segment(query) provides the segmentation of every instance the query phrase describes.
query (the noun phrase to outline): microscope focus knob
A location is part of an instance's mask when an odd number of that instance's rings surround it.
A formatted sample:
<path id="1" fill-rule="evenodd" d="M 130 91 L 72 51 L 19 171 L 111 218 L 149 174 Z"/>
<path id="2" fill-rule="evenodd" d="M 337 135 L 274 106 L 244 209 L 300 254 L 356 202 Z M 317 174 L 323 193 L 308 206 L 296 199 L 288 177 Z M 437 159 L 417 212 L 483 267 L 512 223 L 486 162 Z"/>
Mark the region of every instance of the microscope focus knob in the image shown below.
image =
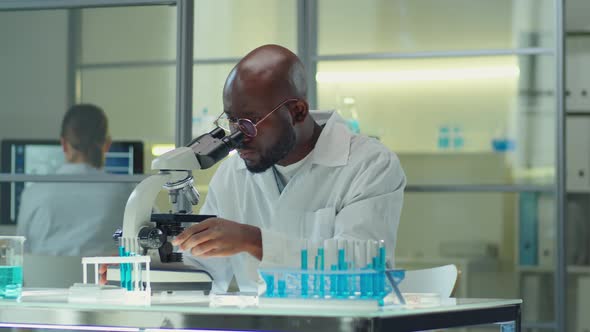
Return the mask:
<path id="1" fill-rule="evenodd" d="M 171 262 L 183 262 L 183 254 L 179 252 L 174 252 L 176 253 L 172 253 L 170 258 Z"/>
<path id="2" fill-rule="evenodd" d="M 160 229 L 152 227 L 144 227 L 140 229 L 138 236 L 139 238 L 139 243 L 143 248 L 148 249 L 157 249 L 161 247 L 166 241 L 166 236 Z"/>

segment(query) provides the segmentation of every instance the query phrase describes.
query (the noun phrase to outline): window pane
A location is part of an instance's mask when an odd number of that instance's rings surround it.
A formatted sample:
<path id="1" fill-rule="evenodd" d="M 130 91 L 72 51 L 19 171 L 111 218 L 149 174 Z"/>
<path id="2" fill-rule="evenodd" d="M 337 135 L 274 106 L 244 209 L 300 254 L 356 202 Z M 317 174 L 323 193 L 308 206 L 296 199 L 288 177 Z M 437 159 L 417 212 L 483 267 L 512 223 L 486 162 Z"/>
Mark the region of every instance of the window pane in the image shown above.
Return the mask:
<path id="1" fill-rule="evenodd" d="M 19 11 L 0 12 L 0 90 L 0 139 L 35 138 L 58 138 L 60 123 L 66 107 L 68 65 L 67 60 L 67 10 L 48 10 L 46 11 Z"/>
<path id="2" fill-rule="evenodd" d="M 198 65 L 194 67 L 194 82 L 193 86 L 194 92 L 194 101 L 192 131 L 193 138 L 214 128 L 213 122 L 223 111 L 223 105 L 222 94 L 225 81 L 229 73 L 236 64 L 218 64 L 214 65 Z"/>
<path id="3" fill-rule="evenodd" d="M 144 143 L 146 172 L 150 167 L 153 156 L 151 152 L 154 145 L 167 144 L 174 144 L 175 138 L 175 66 L 163 66 L 161 67 L 137 68 L 86 69 L 81 71 L 81 82 L 82 90 L 81 101 L 100 105 L 108 115 L 111 134 L 114 140 L 136 140 Z"/>
<path id="4" fill-rule="evenodd" d="M 204 0 L 196 0 L 195 5 L 195 15 L 194 19 L 195 29 L 194 36 L 195 40 L 194 51 L 195 58 L 214 58 L 241 57 L 256 47 L 266 44 L 279 44 L 297 53 L 297 0 L 259 0 L 243 1 L 221 0 L 216 1 Z"/>
<path id="5" fill-rule="evenodd" d="M 538 46 L 552 47 L 553 30 L 552 0 L 528 0 L 524 1 L 500 0 L 451 0 L 447 1 L 429 0 L 374 0 L 366 1 L 344 0 L 318 1 L 319 16 L 318 21 L 319 26 L 318 47 L 320 55 L 383 52 L 411 52 L 441 50 L 497 49 Z"/>
<path id="6" fill-rule="evenodd" d="M 330 62 L 319 62 L 317 76 L 319 109 L 338 109 L 345 118 L 363 134 L 376 137 L 398 154 L 408 173 L 409 184 L 465 184 L 554 183 L 555 121 L 552 60 L 551 56 L 525 57 L 504 56 L 496 57 Z"/>
<path id="7" fill-rule="evenodd" d="M 236 64 L 198 65 L 194 66 L 194 78 L 193 89 L 194 103 L 192 125 L 192 136 L 196 137 L 214 128 L 213 122 L 223 110 L 222 92 L 225 81 L 230 71 Z M 201 203 L 193 208 L 196 214 L 205 201 L 209 182 L 220 164 L 219 162 L 211 168 L 204 170 L 200 170 L 193 172 L 197 189 L 201 195 Z"/>
<path id="8" fill-rule="evenodd" d="M 62 119 L 68 106 L 68 73 L 76 69 L 68 64 L 69 55 L 68 32 L 70 13 L 65 10 L 42 10 L 38 11 L 19 11 L 0 12 L 0 43 L 3 47 L 0 64 L 0 106 L 1 172 L 8 173 L 41 175 L 58 173 L 71 174 L 63 169 L 66 158 L 59 141 Z M 83 96 L 78 96 L 82 102 L 92 102 L 105 109 L 110 125 L 110 133 L 114 141 L 107 154 L 104 167 L 107 172 L 113 174 L 135 174 L 143 172 L 143 167 L 151 160 L 142 147 L 143 139 L 155 136 L 146 134 L 148 130 L 159 134 L 164 133 L 159 139 L 165 142 L 173 142 L 174 93 L 169 93 L 165 98 L 171 100 L 166 107 L 158 107 L 158 103 L 154 101 L 164 97 L 152 92 L 146 92 L 154 98 L 139 96 L 147 81 L 158 82 L 174 91 L 174 69 L 168 81 L 163 74 L 151 75 L 144 71 L 138 83 L 132 73 L 124 73 L 122 77 L 114 77 L 124 87 L 99 74 L 109 70 L 81 71 L 78 77 Z M 24 183 L 1 183 L 0 188 L 0 223 L 15 224 L 21 194 L 24 189 Z M 149 105 L 162 109 L 171 109 L 171 119 L 167 122 L 159 118 L 154 120 L 169 127 L 151 127 L 137 126 L 138 112 L 129 111 L 136 106 L 150 111 Z M 137 105 L 133 102 L 142 101 L 147 99 L 149 104 Z M 8 228 L 6 233 L 14 233 L 14 228 Z M 121 195 L 121 201 L 126 202 L 126 195 Z M 19 31 L 17 39 L 13 31 Z M 84 175 L 88 173 L 72 172 Z"/>
<path id="9" fill-rule="evenodd" d="M 99 8 L 85 9 L 81 11 L 81 60 L 83 64 L 93 64 L 115 62 L 130 62 L 168 60 L 175 61 L 176 51 L 176 8 L 169 6 L 149 6 L 151 7 L 105 8 Z"/>

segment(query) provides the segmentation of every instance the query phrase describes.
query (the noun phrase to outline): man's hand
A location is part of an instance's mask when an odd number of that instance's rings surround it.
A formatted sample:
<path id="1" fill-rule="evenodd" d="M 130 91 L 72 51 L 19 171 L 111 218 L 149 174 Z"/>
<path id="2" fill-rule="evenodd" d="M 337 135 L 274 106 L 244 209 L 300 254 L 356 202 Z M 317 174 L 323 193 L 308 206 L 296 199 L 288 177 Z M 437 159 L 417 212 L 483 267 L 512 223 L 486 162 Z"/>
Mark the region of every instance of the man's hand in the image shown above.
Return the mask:
<path id="1" fill-rule="evenodd" d="M 100 264 L 98 273 L 99 275 L 99 284 L 102 285 L 106 285 L 107 283 L 107 271 L 109 264 Z"/>
<path id="2" fill-rule="evenodd" d="M 172 244 L 179 246 L 181 250 L 189 250 L 195 256 L 211 257 L 228 256 L 243 252 L 247 252 L 258 259 L 262 260 L 262 242 L 260 229 L 257 227 L 219 218 L 210 218 L 202 222 L 194 225 L 186 229 L 173 240 Z"/>

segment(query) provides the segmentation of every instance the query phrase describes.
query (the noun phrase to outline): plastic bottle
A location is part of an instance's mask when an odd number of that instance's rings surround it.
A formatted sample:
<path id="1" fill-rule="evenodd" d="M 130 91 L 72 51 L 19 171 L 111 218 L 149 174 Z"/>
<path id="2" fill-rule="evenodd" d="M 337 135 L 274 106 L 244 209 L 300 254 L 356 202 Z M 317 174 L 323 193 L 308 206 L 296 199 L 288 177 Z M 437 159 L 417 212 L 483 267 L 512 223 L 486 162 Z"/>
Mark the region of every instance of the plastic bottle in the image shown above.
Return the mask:
<path id="1" fill-rule="evenodd" d="M 450 146 L 450 130 L 448 126 L 446 125 L 442 125 L 441 127 L 440 125 L 438 132 L 437 145 L 439 149 L 448 149 Z"/>
<path id="2" fill-rule="evenodd" d="M 454 128 L 453 126 L 452 140 L 452 144 L 454 149 L 462 149 L 464 146 L 464 140 L 463 133 L 461 127 L 457 126 L 455 126 Z"/>
<path id="3" fill-rule="evenodd" d="M 516 146 L 515 140 L 510 137 L 509 136 L 506 128 L 499 126 L 496 130 L 492 138 L 492 148 L 494 152 L 508 152 L 514 150 Z"/>
<path id="4" fill-rule="evenodd" d="M 343 97 L 342 100 L 340 110 L 337 111 L 343 118 L 346 122 L 350 130 L 354 133 L 360 133 L 360 127 L 358 118 L 358 114 L 356 108 L 356 101 L 354 97 Z"/>

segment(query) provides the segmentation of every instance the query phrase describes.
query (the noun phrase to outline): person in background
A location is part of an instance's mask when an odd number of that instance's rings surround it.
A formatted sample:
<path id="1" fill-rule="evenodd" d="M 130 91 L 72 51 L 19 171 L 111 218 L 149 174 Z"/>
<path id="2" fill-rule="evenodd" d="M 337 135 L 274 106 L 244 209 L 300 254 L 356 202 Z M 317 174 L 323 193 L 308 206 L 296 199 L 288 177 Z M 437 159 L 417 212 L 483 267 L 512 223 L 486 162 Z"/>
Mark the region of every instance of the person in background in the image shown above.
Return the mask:
<path id="1" fill-rule="evenodd" d="M 23 192 L 17 222 L 17 234 L 25 236 L 25 252 L 37 255 L 76 256 L 85 256 L 108 255 L 116 253 L 116 248 L 112 236 L 117 228 L 121 228 L 126 202 L 133 189 L 132 185 L 125 183 L 36 183 L 27 187 Z M 71 107 L 66 113 L 62 121 L 60 142 L 67 162 L 57 170 L 57 174 L 84 175 L 97 175 L 104 174 L 105 155 L 111 145 L 111 139 L 108 133 L 108 120 L 103 110 L 95 105 L 87 104 L 79 104 Z"/>
<path id="2" fill-rule="evenodd" d="M 306 241 L 318 241 L 328 239 L 384 240 L 387 246 L 389 264 L 393 267 L 394 253 L 406 179 L 397 156 L 375 139 L 351 133 L 343 119 L 334 113 L 322 127 L 309 115 L 305 71 L 301 61 L 289 49 L 276 45 L 264 45 L 247 54 L 229 73 L 223 91 L 224 110 L 217 124 L 233 132 L 240 130 L 247 136 L 236 154 L 223 161 L 210 182 L 207 198 L 199 213 L 219 216 L 189 227 L 172 242 L 185 252 L 184 263 L 207 269 L 214 278 L 213 290 L 224 292 L 234 275 L 241 292 L 260 291 L 263 284 L 257 272 L 258 267 L 298 266 L 300 251 Z"/>

